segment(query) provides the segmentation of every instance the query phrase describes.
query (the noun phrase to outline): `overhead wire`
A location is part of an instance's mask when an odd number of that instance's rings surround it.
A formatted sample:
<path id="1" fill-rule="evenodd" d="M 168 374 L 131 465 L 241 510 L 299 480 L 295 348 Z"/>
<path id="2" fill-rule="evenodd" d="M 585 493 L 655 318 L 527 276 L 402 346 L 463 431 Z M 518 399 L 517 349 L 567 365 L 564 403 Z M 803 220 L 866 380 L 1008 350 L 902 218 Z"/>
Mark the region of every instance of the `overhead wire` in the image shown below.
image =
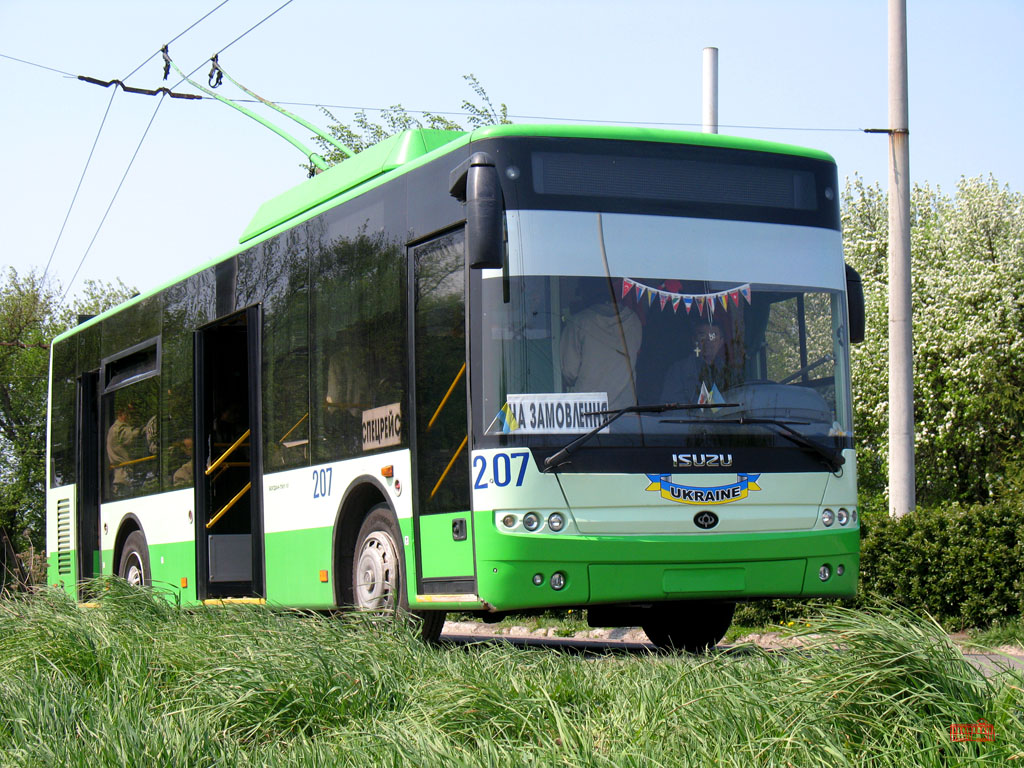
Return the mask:
<path id="1" fill-rule="evenodd" d="M 70 77 L 75 77 L 75 75 L 60 69 L 55 68 L 12 56 L 0 53 L 0 58 L 2 58 L 14 61 L 38 68 L 58 73 Z"/>
<path id="2" fill-rule="evenodd" d="M 104 224 L 111 209 L 146 138 L 166 95 L 165 91 L 161 92 L 159 101 L 142 136 L 101 220 L 74 273 L 61 299 L 62 306 L 70 292 L 71 288 Z M 295 0 L 287 0 L 282 5 L 264 17 L 218 51 L 218 54 L 228 49 L 293 2 Z M 169 42 L 176 40 L 229 1 L 225 0 Z M 167 48 L 168 43 L 161 50 L 154 53 L 144 62 L 122 80 L 126 80 L 134 74 L 157 55 Z M 189 77 L 205 65 L 205 61 L 190 73 Z M 186 78 L 182 78 L 173 88 L 177 88 Z"/>
<path id="3" fill-rule="evenodd" d="M 701 122 L 617 120 L 596 118 L 578 118 L 548 115 L 533 115 L 511 114 L 508 117 L 520 120 L 537 120 L 587 124 L 678 127 L 701 127 Z M 734 124 L 719 124 L 720 128 L 776 131 L 873 133 L 879 129 L 846 127 L 796 126 Z M 385 112 L 395 107 L 345 105 L 279 100 L 274 100 L 276 105 L 348 110 L 355 112 Z M 1 57 L 89 82 L 97 80 L 76 75 L 61 70 L 0 53 Z M 472 113 L 464 111 L 453 111 L 410 109 L 402 109 L 409 114 L 466 117 Z M 157 96 L 161 89 L 133 89 L 129 91 Z M 249 29 L 254 29 L 293 1 L 290 0 Z M 261 103 L 256 99 L 244 99 L 233 99 L 238 103 Z M 207 96 L 194 95 L 192 100 L 212 100 Z M 222 48 L 219 54 L 239 40 L 241 36 Z M 190 77 L 205 66 L 205 62 L 190 73 Z M 119 81 L 99 82 L 105 86 Z M 158 54 L 159 50 L 147 59 L 147 63 Z M 217 8 L 229 1 L 225 0 Z"/>
<path id="4" fill-rule="evenodd" d="M 42 274 L 41 282 L 45 280 L 59 244 L 83 183 L 101 134 L 110 111 L 112 104 L 117 93 L 116 88 L 112 93 L 94 140 L 81 175 L 50 255 Z"/>
<path id="5" fill-rule="evenodd" d="M 101 134 L 105 125 L 108 116 L 117 90 L 115 89 L 112 93 L 84 167 L 74 194 L 70 203 L 63 222 L 46 265 L 42 274 L 42 280 L 44 280 L 52 263 L 55 254 L 76 201 L 83 182 L 88 170 Z M 172 42 L 181 37 L 231 0 L 223 0 L 223 1 L 172 39 Z M 55 68 L 42 65 L 7 55 L 0 54 L 0 56 L 36 67 L 60 73 L 72 77 L 76 76 Z M 61 300 L 60 304 L 62 305 L 75 278 L 80 270 L 88 251 L 87 248 L 86 253 L 80 261 L 71 280 Z M 152 54 L 143 62 L 130 73 L 122 79 L 126 80 L 135 74 L 145 66 L 159 51 Z M 89 249 L 95 240 L 99 230 L 97 229 L 90 244 Z M 156 113 L 155 109 L 150 121 L 150 126 Z M 146 131 L 143 135 L 143 139 L 148 132 L 149 126 L 147 126 Z M 160 105 L 158 102 L 157 111 Z M 104 221 L 107 215 L 104 214 Z M 135 150 L 137 155 L 138 149 Z"/>
<path id="6" fill-rule="evenodd" d="M 60 305 L 63 305 L 80 270 L 83 265 L 105 222 L 141 148 L 160 108 L 166 95 L 162 94 L 132 156 L 112 197 L 85 251 L 76 268 L 60 301 Z"/>
<path id="7" fill-rule="evenodd" d="M 100 232 L 150 129 L 167 93 L 161 92 L 159 101 L 124 173 L 99 224 L 70 281 L 61 299 L 61 306 L 69 294 L 74 281 Z M 264 17 L 218 51 L 218 55 L 231 47 L 286 7 L 295 0 L 287 0 L 282 5 Z M 176 40 L 230 0 L 224 0 L 221 3 L 192 25 L 174 38 L 161 49 L 153 54 L 144 62 L 122 80 L 126 80 L 134 74 Z M 204 67 L 205 61 L 187 75 L 190 77 Z M 182 78 L 171 90 L 176 88 L 188 78 Z"/>

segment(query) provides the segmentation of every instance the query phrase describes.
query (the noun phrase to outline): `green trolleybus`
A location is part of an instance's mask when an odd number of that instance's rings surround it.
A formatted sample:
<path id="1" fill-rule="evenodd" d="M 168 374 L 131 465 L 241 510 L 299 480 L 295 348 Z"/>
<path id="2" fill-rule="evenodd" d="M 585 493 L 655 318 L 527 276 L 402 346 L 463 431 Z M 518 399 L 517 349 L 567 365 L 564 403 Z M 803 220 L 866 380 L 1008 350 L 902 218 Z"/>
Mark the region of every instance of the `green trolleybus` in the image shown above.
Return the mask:
<path id="1" fill-rule="evenodd" d="M 47 544 L 49 581 L 76 596 L 84 579 L 109 574 L 176 592 L 182 603 L 258 602 L 307 608 L 405 608 L 421 615 L 423 636 L 436 639 L 447 610 L 494 616 L 553 607 L 586 607 L 593 626 L 642 626 L 655 644 L 698 650 L 722 639 L 738 599 L 854 595 L 859 565 L 855 458 L 852 439 L 849 345 L 864 335 L 860 278 L 843 263 L 835 163 L 820 151 L 715 135 L 631 128 L 516 125 L 457 132 L 419 129 L 391 137 L 262 205 L 233 251 L 58 336 L 52 346 L 48 428 Z"/>

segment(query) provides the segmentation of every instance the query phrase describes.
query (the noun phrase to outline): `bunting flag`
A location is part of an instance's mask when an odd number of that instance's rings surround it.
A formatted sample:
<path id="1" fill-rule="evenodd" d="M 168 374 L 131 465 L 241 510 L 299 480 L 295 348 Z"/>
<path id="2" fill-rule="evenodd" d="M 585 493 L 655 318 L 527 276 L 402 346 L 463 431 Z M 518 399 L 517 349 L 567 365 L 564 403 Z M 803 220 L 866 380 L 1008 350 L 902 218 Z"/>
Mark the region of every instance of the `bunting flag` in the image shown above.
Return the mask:
<path id="1" fill-rule="evenodd" d="M 656 298 L 663 311 L 670 302 L 673 312 L 677 312 L 681 303 L 688 315 L 695 304 L 699 316 L 703 316 L 706 308 L 709 318 L 713 318 L 716 304 L 720 304 L 722 310 L 728 311 L 731 305 L 735 308 L 740 306 L 741 295 L 747 304 L 751 304 L 751 285 L 745 284 L 728 290 L 702 294 L 686 294 L 647 286 L 628 278 L 622 278 L 622 299 L 628 298 L 633 293 L 638 304 L 646 294 L 648 306 L 653 306 Z M 669 281 L 661 285 L 671 284 L 679 285 L 678 281 Z"/>

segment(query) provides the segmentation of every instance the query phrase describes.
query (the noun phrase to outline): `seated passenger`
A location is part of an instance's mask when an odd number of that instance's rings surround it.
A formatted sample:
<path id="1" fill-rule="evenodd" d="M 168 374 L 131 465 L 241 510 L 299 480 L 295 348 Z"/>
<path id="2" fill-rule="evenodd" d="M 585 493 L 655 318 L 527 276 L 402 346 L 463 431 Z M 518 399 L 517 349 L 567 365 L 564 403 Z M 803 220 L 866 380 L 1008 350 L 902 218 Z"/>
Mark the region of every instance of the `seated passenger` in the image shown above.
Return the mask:
<path id="1" fill-rule="evenodd" d="M 609 287 L 603 279 L 585 279 L 584 287 L 580 288 L 580 298 L 587 304 L 586 308 L 570 317 L 562 333 L 560 347 L 562 378 L 568 392 L 584 392 L 607 393 L 609 408 L 619 408 L 636 404 L 635 381 L 635 365 L 642 335 L 640 319 L 632 309 L 613 302 Z"/>
<path id="2" fill-rule="evenodd" d="M 702 388 L 709 394 L 717 387 L 719 393 L 742 382 L 742 374 L 736 365 L 732 364 L 726 351 L 725 334 L 720 323 L 699 324 L 694 333 L 695 344 L 692 355 L 688 355 L 675 362 L 667 372 L 661 395 L 661 402 L 696 403 L 701 402 Z"/>

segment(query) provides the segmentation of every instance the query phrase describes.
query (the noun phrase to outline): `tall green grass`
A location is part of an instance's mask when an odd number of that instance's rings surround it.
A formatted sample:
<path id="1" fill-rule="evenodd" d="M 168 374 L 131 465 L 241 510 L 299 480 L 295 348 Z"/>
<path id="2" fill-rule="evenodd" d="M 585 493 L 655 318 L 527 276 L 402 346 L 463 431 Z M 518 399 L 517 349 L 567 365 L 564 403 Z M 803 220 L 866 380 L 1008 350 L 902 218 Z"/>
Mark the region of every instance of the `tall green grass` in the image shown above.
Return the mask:
<path id="1" fill-rule="evenodd" d="M 419 643 L 410 624 L 362 614 L 331 618 L 286 611 L 240 607 L 183 610 L 154 595 L 111 581 L 98 583 L 99 607 L 82 610 L 57 592 L 0 600 L 0 764 L 7 766 L 221 766 L 276 765 L 317 766 L 871 766 L 1024 765 L 1024 679 L 1013 673 L 987 679 L 964 660 L 939 627 L 892 608 L 863 612 L 831 608 L 812 624 L 817 637 L 804 650 L 770 653 L 749 646 L 705 657 L 614 654 L 598 658 L 498 644 L 435 648 Z M 995 725 L 993 743 L 950 743 L 949 725 L 983 719 Z"/>

